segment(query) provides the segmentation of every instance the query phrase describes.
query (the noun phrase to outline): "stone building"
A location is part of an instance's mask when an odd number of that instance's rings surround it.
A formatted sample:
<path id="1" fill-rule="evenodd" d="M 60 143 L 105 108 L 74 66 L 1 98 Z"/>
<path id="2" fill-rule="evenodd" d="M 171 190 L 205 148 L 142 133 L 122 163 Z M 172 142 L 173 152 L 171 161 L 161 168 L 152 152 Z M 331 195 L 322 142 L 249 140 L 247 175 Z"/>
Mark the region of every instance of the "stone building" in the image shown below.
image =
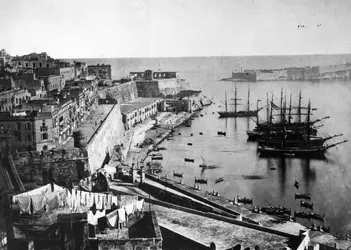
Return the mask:
<path id="1" fill-rule="evenodd" d="M 171 71 L 163 72 L 159 71 L 155 72 L 149 70 L 144 71 L 146 72 L 130 72 L 129 77 L 135 81 L 137 86 L 138 92 L 139 97 L 157 97 L 177 94 L 179 91 L 187 89 L 189 85 L 187 81 L 183 79 L 181 79 L 178 72 L 169 72 Z"/>
<path id="2" fill-rule="evenodd" d="M 9 130 L 10 140 L 12 149 L 15 149 L 19 151 L 25 151 L 29 149 L 34 150 L 39 150 L 43 149 L 43 147 L 48 149 L 53 147 L 54 145 L 52 142 L 52 121 L 50 112 L 26 111 L 28 112 L 11 113 L 13 112 L 0 112 L 1 125 L 8 126 Z"/>
<path id="3" fill-rule="evenodd" d="M 16 106 L 26 102 L 30 99 L 31 95 L 27 90 L 21 89 L 11 89 L 13 90 L 4 91 L 0 92 L 0 111 L 12 111 Z"/>
<path id="4" fill-rule="evenodd" d="M 122 120 L 125 128 L 127 130 L 133 126 L 137 123 L 140 123 L 149 117 L 156 114 L 159 109 L 160 105 L 163 101 L 161 98 L 139 98 L 127 103 L 121 105 Z"/>
<path id="5" fill-rule="evenodd" d="M 88 74 L 90 75 L 94 75 L 99 79 L 111 80 L 112 76 L 111 69 L 111 65 L 99 64 L 95 65 L 88 65 Z"/>
<path id="6" fill-rule="evenodd" d="M 42 79 L 38 79 L 35 73 L 23 73 L 21 74 L 15 74 L 12 76 L 14 81 L 14 87 L 16 88 L 23 89 L 27 89 L 27 90 L 31 95 L 31 99 L 45 98 L 47 94 L 47 92 L 45 88 L 44 80 Z"/>
<path id="7" fill-rule="evenodd" d="M 26 55 L 13 57 L 12 60 L 15 66 L 21 68 L 34 68 L 32 69 L 39 68 L 51 68 L 55 67 L 55 60 L 49 56 L 48 56 L 46 52 L 41 52 L 43 53 L 33 53 Z"/>
<path id="8" fill-rule="evenodd" d="M 202 108 L 202 104 L 201 101 L 202 99 L 200 95 L 201 91 L 189 90 L 184 90 L 186 91 L 181 91 L 177 94 L 173 96 L 171 97 L 173 98 L 166 98 L 165 101 L 165 107 L 166 111 L 175 112 L 193 112 Z"/>

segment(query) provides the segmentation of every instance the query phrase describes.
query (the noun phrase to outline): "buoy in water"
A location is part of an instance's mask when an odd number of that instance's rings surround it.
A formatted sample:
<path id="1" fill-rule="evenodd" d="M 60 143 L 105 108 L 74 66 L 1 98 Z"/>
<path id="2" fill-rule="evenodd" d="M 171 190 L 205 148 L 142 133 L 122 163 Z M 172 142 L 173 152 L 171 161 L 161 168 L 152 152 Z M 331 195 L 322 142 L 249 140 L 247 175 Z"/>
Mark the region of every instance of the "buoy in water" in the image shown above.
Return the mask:
<path id="1" fill-rule="evenodd" d="M 202 131 L 201 133 L 200 131 L 199 135 L 203 135 Z"/>

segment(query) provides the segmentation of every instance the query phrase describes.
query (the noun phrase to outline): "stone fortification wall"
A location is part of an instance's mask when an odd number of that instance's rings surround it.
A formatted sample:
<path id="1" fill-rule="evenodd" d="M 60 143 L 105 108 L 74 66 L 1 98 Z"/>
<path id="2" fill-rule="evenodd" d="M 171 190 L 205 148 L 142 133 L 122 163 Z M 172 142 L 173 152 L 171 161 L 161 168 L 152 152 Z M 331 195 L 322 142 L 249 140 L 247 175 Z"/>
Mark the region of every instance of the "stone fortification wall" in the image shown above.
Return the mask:
<path id="1" fill-rule="evenodd" d="M 257 81 L 267 81 L 282 80 L 286 80 L 288 76 L 286 70 L 276 70 L 278 71 L 264 72 L 258 71 L 257 74 Z"/>
<path id="2" fill-rule="evenodd" d="M 125 132 L 123 123 L 122 122 L 122 117 L 120 108 L 120 104 L 115 104 L 106 118 L 91 138 L 87 143 L 87 150 L 89 158 L 89 166 L 91 173 L 94 173 L 97 169 L 101 167 L 106 157 L 107 151 L 111 157 L 113 152 L 114 146 L 121 143 L 120 139 L 123 133 Z"/>
<path id="3" fill-rule="evenodd" d="M 137 81 L 136 84 L 137 89 L 139 98 L 140 97 L 150 98 L 153 97 L 158 97 L 160 96 L 160 92 L 159 85 L 157 81 Z"/>
<path id="4" fill-rule="evenodd" d="M 135 100 L 138 96 L 137 86 L 135 82 L 131 81 L 132 82 L 129 82 L 110 87 L 101 89 L 99 91 L 99 95 L 101 99 L 112 99 L 116 100 L 121 104 L 131 101 Z"/>

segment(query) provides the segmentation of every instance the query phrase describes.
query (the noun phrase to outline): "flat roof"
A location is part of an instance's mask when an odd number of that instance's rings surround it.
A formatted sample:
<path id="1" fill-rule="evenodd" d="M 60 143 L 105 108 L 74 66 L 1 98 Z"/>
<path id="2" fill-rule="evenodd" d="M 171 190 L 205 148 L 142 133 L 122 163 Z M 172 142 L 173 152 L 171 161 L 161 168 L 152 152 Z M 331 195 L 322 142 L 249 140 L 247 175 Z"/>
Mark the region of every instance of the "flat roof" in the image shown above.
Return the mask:
<path id="1" fill-rule="evenodd" d="M 280 249 L 289 246 L 289 238 L 256 230 L 209 218 L 193 214 L 188 213 L 174 209 L 164 207 L 152 204 L 152 208 L 156 213 L 159 225 L 203 244 L 209 246 L 211 242 L 215 243 L 217 249 L 230 249 L 236 245 L 241 243 L 242 249 L 249 247 L 253 247 L 257 245 L 262 249 Z"/>
<path id="2" fill-rule="evenodd" d="M 127 103 L 123 104 L 120 105 L 122 114 L 126 114 L 130 112 L 148 105 L 158 100 L 162 100 L 162 98 L 138 98 L 134 100 Z"/>

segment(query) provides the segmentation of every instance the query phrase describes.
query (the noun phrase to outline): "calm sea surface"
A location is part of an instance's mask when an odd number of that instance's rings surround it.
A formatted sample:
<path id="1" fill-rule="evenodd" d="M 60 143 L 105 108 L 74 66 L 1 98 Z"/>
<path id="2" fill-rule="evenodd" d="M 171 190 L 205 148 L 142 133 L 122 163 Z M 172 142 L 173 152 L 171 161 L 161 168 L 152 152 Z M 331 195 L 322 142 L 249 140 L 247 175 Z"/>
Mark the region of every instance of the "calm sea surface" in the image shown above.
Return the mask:
<path id="1" fill-rule="evenodd" d="M 351 156 L 351 142 L 343 144 L 327 152 L 327 161 L 291 159 L 262 159 L 257 157 L 256 150 L 257 144 L 247 142 L 246 130 L 254 128 L 255 124 L 250 118 L 236 118 L 219 119 L 217 111 L 224 109 L 224 92 L 227 91 L 228 96 L 233 95 L 235 83 L 229 82 L 222 82 L 218 79 L 229 77 L 233 69 L 272 68 L 279 68 L 291 66 L 297 66 L 318 65 L 327 66 L 340 63 L 351 62 L 351 55 L 337 55 L 333 56 L 227 57 L 197 58 L 107 59 L 79 59 L 85 61 L 89 64 L 98 63 L 111 64 L 113 69 L 113 78 L 119 78 L 127 75 L 129 71 L 159 70 L 179 71 L 182 78 L 189 80 L 192 88 L 202 90 L 203 94 L 214 98 L 215 104 L 202 110 L 203 117 L 199 117 L 192 121 L 191 127 L 181 127 L 177 129 L 182 135 L 175 136 L 174 140 L 162 143 L 168 149 L 164 152 L 164 170 L 162 174 L 172 175 L 173 170 L 184 173 L 184 182 L 189 185 L 193 185 L 194 177 L 208 178 L 208 185 L 203 185 L 201 189 L 210 191 L 215 190 L 222 196 L 229 198 L 237 195 L 241 196 L 252 197 L 255 205 L 266 206 L 271 204 L 291 207 L 297 211 L 305 210 L 300 205 L 300 201 L 294 199 L 294 192 L 311 193 L 316 213 L 325 214 L 326 218 L 326 225 L 331 225 L 334 232 L 351 231 L 351 172 L 350 168 Z M 316 109 L 313 113 L 313 118 L 328 116 L 332 117 L 322 122 L 323 126 L 318 130 L 325 135 L 344 133 L 343 137 L 336 140 L 351 139 L 351 81 L 336 81 L 306 82 L 271 82 L 237 83 L 239 97 L 243 99 L 242 103 L 246 103 L 248 85 L 251 89 L 251 96 L 252 108 L 256 107 L 256 99 L 262 99 L 261 106 L 266 104 L 266 93 L 273 94 L 278 105 L 281 88 L 288 94 L 293 94 L 293 104 L 297 104 L 298 91 L 302 90 L 303 102 L 306 106 L 309 98 Z M 202 155 L 209 164 L 214 164 L 218 168 L 203 170 L 199 167 Z M 242 175 L 260 175 L 262 179 L 255 180 L 242 178 Z M 217 130 L 224 130 L 228 133 L 226 137 L 217 136 Z M 184 157 L 194 158 L 196 163 L 184 163 Z M 224 177 L 225 182 L 214 184 L 215 178 Z M 300 187 L 297 191 L 294 186 L 295 181 L 300 182 Z M 264 119 L 266 115 L 263 111 L 259 118 Z M 299 221 L 309 226 L 308 221 Z M 194 146 L 186 146 L 189 141 Z M 192 138 L 189 133 L 195 133 Z M 276 170 L 270 170 L 274 166 Z M 203 131 L 203 135 L 198 134 Z"/>

